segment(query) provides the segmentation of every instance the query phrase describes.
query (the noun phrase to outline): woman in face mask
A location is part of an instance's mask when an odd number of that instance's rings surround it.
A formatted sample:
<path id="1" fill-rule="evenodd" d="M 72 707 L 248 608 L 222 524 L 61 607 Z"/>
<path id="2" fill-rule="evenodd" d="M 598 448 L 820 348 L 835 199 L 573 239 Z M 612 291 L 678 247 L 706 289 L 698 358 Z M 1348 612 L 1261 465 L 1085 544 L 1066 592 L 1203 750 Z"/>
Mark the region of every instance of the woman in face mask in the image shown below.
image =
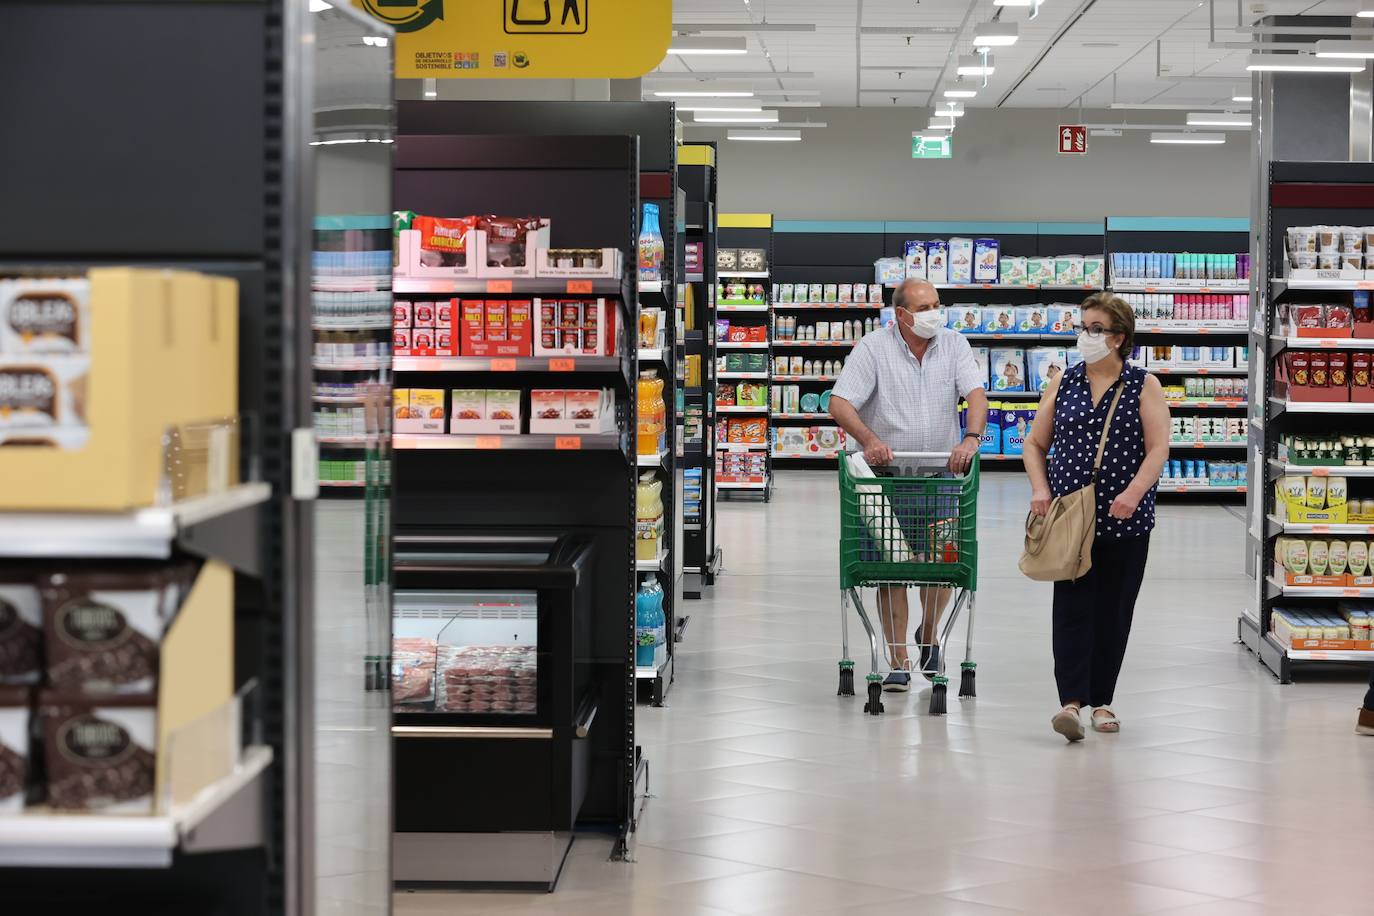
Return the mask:
<path id="1" fill-rule="evenodd" d="M 1049 383 L 1024 446 L 1024 460 L 1032 486 L 1031 511 L 1044 517 L 1053 498 L 1081 489 L 1096 478 L 1097 511 L 1091 570 L 1079 579 L 1054 583 L 1053 640 L 1056 679 L 1062 708 L 1052 719 L 1053 729 L 1071 742 L 1085 737 L 1080 709 L 1092 706 L 1091 726 L 1100 733 L 1117 733 L 1121 726 L 1110 706 L 1126 648 L 1134 607 L 1144 576 L 1150 535 L 1155 523 L 1155 496 L 1158 480 L 1169 453 L 1170 416 L 1159 379 L 1127 361 L 1134 344 L 1135 317 L 1129 306 L 1109 292 L 1085 300 L 1076 330 L 1081 361 Z M 1093 471 L 1102 444 L 1101 470 Z"/>

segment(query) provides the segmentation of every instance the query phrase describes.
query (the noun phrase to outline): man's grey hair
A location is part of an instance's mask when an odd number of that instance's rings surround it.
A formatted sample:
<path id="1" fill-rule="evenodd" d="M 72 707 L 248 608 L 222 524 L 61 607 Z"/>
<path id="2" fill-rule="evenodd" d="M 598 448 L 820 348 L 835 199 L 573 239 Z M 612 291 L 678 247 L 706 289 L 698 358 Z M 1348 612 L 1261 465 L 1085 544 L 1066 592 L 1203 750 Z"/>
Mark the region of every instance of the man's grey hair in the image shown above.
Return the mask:
<path id="1" fill-rule="evenodd" d="M 933 291 L 934 287 L 929 281 L 915 278 L 905 280 L 898 285 L 893 296 L 893 306 L 900 308 L 909 308 L 909 302 L 915 291 L 923 287 L 930 287 Z"/>

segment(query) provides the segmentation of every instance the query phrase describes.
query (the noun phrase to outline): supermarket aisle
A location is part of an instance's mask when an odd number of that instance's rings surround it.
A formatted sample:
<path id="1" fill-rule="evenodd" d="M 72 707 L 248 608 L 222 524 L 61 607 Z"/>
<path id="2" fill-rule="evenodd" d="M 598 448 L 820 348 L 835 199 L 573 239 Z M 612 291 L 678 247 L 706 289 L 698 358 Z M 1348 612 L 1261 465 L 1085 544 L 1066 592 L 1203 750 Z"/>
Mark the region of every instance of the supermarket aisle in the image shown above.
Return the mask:
<path id="1" fill-rule="evenodd" d="M 637 865 L 606 862 L 607 841 L 580 839 L 557 894 L 397 894 L 396 913 L 835 913 L 883 906 L 921 914 L 1205 914 L 1247 916 L 1311 909 L 1330 914 L 1367 913 L 1374 883 L 1367 856 L 1374 813 L 1374 741 L 1352 735 L 1361 690 L 1358 675 L 1280 688 L 1235 641 L 1235 615 L 1252 590 L 1241 570 L 1242 521 L 1219 507 L 1165 505 L 1116 706 L 1124 731 L 1069 747 L 1047 725 L 1056 704 L 1049 648 L 1049 587 L 1027 583 L 1014 569 L 1027 492 L 1020 475 L 986 475 L 979 518 L 982 550 L 977 701 L 952 702 L 946 719 L 925 716 L 925 694 L 887 698 L 887 715 L 877 720 L 861 715 L 861 699 L 835 697 L 838 646 L 835 483 L 830 474 L 781 474 L 773 504 L 732 503 L 720 509 L 726 568 L 713 599 L 696 605 L 667 709 L 640 709 L 639 731 L 653 765 L 653 793 L 641 823 Z"/>

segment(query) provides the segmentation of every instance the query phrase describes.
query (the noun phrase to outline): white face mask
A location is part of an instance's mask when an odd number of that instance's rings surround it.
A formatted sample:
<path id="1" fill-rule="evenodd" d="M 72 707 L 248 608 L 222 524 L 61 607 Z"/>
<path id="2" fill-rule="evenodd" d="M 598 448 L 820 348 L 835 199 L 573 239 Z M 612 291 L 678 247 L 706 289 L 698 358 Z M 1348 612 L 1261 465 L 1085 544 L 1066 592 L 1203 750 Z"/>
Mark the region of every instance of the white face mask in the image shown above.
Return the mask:
<path id="1" fill-rule="evenodd" d="M 916 335 L 925 339 L 929 339 L 935 336 L 939 331 L 945 327 L 946 322 L 943 309 L 937 308 L 921 312 L 914 313 L 911 328 Z"/>
<path id="2" fill-rule="evenodd" d="M 1085 332 L 1080 332 L 1077 337 L 1078 349 L 1086 363 L 1095 363 L 1106 358 L 1114 351 L 1108 341 L 1108 335 L 1104 334 L 1096 338 L 1090 336 Z"/>

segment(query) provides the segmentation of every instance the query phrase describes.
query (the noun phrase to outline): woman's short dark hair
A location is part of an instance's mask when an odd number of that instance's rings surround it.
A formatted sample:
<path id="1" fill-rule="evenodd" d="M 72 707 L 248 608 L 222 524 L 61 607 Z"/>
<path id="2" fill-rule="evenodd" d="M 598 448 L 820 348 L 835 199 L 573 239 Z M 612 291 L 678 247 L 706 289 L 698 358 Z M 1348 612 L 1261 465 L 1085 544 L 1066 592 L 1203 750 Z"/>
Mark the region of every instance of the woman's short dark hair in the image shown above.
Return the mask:
<path id="1" fill-rule="evenodd" d="M 1103 311 L 1111 317 L 1110 326 L 1113 333 L 1123 334 L 1123 342 L 1118 351 L 1123 361 L 1128 360 L 1134 348 L 1135 322 L 1135 314 L 1131 307 L 1119 297 L 1109 292 L 1100 292 L 1089 297 L 1082 303 L 1081 310 L 1083 316 L 1081 320 L 1086 323 L 1086 312 L 1091 309 Z"/>

